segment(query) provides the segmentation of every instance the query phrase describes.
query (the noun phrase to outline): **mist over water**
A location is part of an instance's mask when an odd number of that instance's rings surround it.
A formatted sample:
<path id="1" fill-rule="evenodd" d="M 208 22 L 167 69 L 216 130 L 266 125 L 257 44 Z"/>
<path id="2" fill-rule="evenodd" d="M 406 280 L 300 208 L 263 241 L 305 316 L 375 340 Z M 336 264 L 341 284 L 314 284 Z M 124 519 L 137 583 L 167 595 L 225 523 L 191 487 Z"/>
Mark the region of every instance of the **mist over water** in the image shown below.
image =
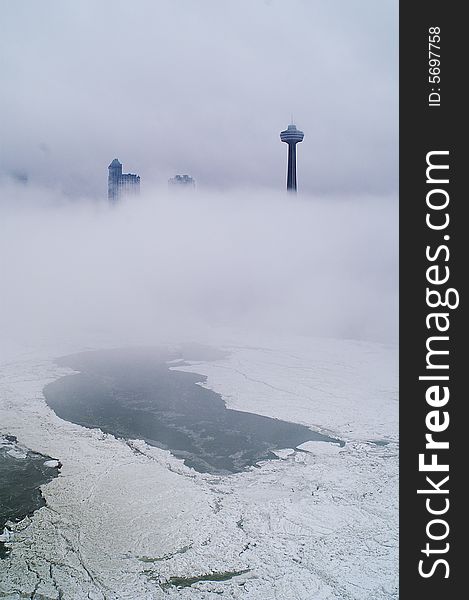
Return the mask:
<path id="1" fill-rule="evenodd" d="M 227 192 L 170 193 L 166 188 L 144 188 L 141 197 L 125 200 L 117 207 L 83 198 L 71 200 L 59 191 L 9 183 L 1 188 L 0 265 L 2 292 L 0 299 L 0 326 L 4 336 L 32 342 L 43 339 L 72 339 L 87 332 L 101 332 L 125 339 L 127 335 L 178 339 L 211 328 L 227 328 L 292 335 L 325 336 L 393 342 L 397 332 L 397 212 L 395 198 L 380 196 L 316 197 L 300 194 L 296 197 L 269 190 L 242 190 Z"/>
<path id="2" fill-rule="evenodd" d="M 81 0 L 77 2 L 23 0 L 19 2 L 3 2 L 0 24 L 0 53 L 2 57 L 0 108 L 0 178 L 9 174 L 25 176 L 34 184 L 63 186 L 69 194 L 98 196 L 106 191 L 106 167 L 115 155 L 121 159 L 127 172 L 139 173 L 144 183 L 163 184 L 176 173 L 189 173 L 202 185 L 229 188 L 240 185 L 283 187 L 286 148 L 281 145 L 278 133 L 287 126 L 291 113 L 306 136 L 298 155 L 302 189 L 311 193 L 350 193 L 366 189 L 376 194 L 397 192 L 398 54 L 398 3 L 361 0 L 359 6 L 343 0 L 320 2 L 261 0 L 239 0 L 235 2 L 171 0 L 139 0 L 138 4 L 115 0 Z"/>
<path id="3" fill-rule="evenodd" d="M 82 0 L 78 3 L 24 1 L 5 4 L 0 25 L 0 49 L 6 60 L 2 76 L 0 136 L 0 336 L 22 345 L 45 339 L 85 339 L 100 332 L 122 346 L 132 338 L 199 339 L 207 330 L 223 328 L 286 335 L 303 334 L 389 341 L 397 337 L 397 4 L 362 0 L 359 12 L 342 0 L 319 3 L 239 0 L 235 3 L 139 0 L 138 10 L 129 2 Z M 107 166 L 116 155 L 126 171 L 142 177 L 142 195 L 113 209 L 106 202 Z M 286 145 L 278 138 L 292 115 L 305 137 L 298 150 L 299 197 L 285 196 Z M 194 195 L 169 195 L 166 182 L 177 173 L 190 173 L 198 184 Z"/>

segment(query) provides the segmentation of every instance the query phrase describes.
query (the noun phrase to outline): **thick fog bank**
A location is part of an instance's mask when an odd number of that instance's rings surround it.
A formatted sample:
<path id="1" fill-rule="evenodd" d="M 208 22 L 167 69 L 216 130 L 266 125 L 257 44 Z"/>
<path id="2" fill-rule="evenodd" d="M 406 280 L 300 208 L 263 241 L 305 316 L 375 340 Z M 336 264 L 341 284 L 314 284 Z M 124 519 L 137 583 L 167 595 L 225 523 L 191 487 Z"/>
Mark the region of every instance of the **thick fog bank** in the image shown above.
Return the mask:
<path id="1" fill-rule="evenodd" d="M 312 197 L 299 194 L 296 198 L 279 192 L 242 190 L 229 193 L 169 193 L 166 188 L 147 190 L 139 198 L 129 198 L 116 207 L 83 198 L 72 202 L 58 192 L 24 185 L 4 185 L 0 191 L 0 271 L 1 275 L 0 320 L 3 340 L 23 339 L 29 343 L 46 338 L 69 338 L 102 332 L 117 336 L 176 337 L 218 327 L 292 335 L 329 336 L 395 342 L 397 333 L 397 202 L 390 197 Z"/>

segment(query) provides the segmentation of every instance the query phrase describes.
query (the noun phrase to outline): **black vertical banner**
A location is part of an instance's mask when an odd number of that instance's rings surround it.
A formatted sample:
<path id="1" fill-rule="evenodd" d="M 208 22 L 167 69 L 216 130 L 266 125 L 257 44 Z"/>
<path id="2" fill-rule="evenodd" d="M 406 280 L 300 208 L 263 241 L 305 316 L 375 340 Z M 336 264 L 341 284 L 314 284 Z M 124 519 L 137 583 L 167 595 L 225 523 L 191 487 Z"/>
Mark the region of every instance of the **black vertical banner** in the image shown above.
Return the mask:
<path id="1" fill-rule="evenodd" d="M 468 170 L 464 165 L 467 155 L 463 139 L 467 121 L 463 107 L 467 70 L 463 63 L 467 35 L 462 3 L 429 0 L 421 3 L 400 3 L 400 352 L 400 596 L 401 600 L 456 598 L 456 586 L 464 588 L 464 537 L 461 517 L 465 502 L 462 489 L 464 474 L 459 465 L 464 461 L 466 429 L 463 412 L 467 399 L 463 386 L 463 378 L 467 369 L 463 322 L 465 307 L 466 249 L 462 247 L 466 239 L 464 210 L 469 204 L 462 184 Z"/>

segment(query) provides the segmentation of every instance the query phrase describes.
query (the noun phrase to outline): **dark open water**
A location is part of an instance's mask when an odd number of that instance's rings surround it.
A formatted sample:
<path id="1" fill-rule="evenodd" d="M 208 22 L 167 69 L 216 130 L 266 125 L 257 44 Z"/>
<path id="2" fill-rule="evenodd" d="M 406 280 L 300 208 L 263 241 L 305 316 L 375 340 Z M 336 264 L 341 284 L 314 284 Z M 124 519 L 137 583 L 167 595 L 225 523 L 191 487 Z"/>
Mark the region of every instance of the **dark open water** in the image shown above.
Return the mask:
<path id="1" fill-rule="evenodd" d="M 15 437 L 7 435 L 8 436 L 0 436 L 0 535 L 3 534 L 4 527 L 7 521 L 18 522 L 46 504 L 39 487 L 58 475 L 58 468 L 48 467 L 44 463 L 52 458 L 19 446 Z M 8 551 L 4 543 L 0 540 L 0 558 L 4 558 Z"/>
<path id="2" fill-rule="evenodd" d="M 177 457 L 184 459 L 185 464 L 201 472 L 222 473 L 238 472 L 262 460 L 275 458 L 271 451 L 283 448 L 294 448 L 307 440 L 339 441 L 314 432 L 307 427 L 250 413 L 227 409 L 220 395 L 197 384 L 207 379 L 202 375 L 170 370 L 167 361 L 212 360 L 223 357 L 223 353 L 211 348 L 193 345 L 174 350 L 159 348 L 124 349 L 87 352 L 61 358 L 57 362 L 80 372 L 62 378 L 46 386 L 44 392 L 48 405 L 63 419 L 90 428 L 99 428 L 118 437 L 129 439 L 143 439 L 149 444 L 168 449 Z"/>

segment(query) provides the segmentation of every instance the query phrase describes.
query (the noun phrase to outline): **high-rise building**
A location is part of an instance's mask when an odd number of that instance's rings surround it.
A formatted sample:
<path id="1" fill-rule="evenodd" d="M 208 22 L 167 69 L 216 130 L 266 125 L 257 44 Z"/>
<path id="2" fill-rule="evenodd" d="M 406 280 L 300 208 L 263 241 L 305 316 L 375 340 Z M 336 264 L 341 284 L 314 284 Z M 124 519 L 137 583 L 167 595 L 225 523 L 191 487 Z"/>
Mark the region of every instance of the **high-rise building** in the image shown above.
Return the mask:
<path id="1" fill-rule="evenodd" d="M 287 129 L 280 133 L 280 140 L 288 144 L 288 155 L 287 178 L 287 190 L 289 191 L 296 192 L 297 188 L 296 161 L 296 144 L 303 141 L 304 133 L 296 128 L 296 125 L 290 124 Z"/>
<path id="2" fill-rule="evenodd" d="M 126 174 L 122 173 L 122 165 L 116 157 L 111 163 L 108 168 L 109 173 L 108 178 L 108 197 L 109 201 L 115 203 L 124 196 L 131 195 L 137 195 L 140 190 L 140 177 L 135 174 Z"/>
<path id="3" fill-rule="evenodd" d="M 184 189 L 195 188 L 195 180 L 190 176 L 186 174 L 182 175 L 177 174 L 172 179 L 171 177 L 168 181 L 169 186 L 175 186 L 179 189 Z"/>

